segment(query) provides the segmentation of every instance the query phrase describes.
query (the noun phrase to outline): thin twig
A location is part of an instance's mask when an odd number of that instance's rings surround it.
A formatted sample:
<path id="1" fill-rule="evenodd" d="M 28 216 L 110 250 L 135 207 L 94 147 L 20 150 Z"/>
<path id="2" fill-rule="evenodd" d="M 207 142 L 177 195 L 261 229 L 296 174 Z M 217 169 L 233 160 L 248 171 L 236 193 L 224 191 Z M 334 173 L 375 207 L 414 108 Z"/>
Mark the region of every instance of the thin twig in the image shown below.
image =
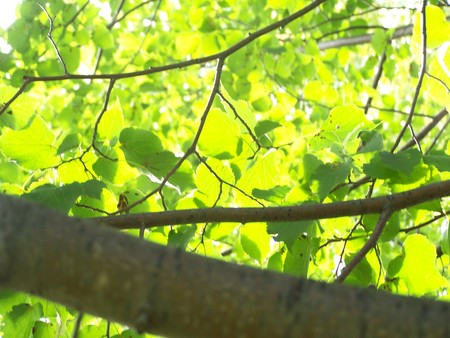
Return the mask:
<path id="1" fill-rule="evenodd" d="M 195 154 L 201 163 L 203 163 L 208 170 L 213 174 L 220 183 L 221 185 L 224 184 L 238 191 L 245 196 L 253 201 L 257 203 L 264 208 L 264 204 L 259 201 L 259 200 L 248 194 L 240 188 L 237 186 L 221 178 L 213 169 L 200 155 L 196 150 Z"/>
<path id="2" fill-rule="evenodd" d="M 125 2 L 125 0 L 121 0 L 121 1 L 117 7 L 113 15 L 111 22 L 106 26 L 109 31 L 111 31 L 112 28 L 116 22 L 117 17 L 119 14 Z M 96 73 L 99 67 L 101 58 L 103 54 L 103 49 L 101 48 L 100 47 L 97 51 L 96 59 L 93 73 Z"/>
<path id="3" fill-rule="evenodd" d="M 380 80 L 383 73 L 383 66 L 387 58 L 386 55 L 386 49 L 385 49 L 380 59 L 378 67 L 377 72 L 375 75 L 372 85 L 372 88 L 375 89 L 377 88 Z M 370 96 L 367 101 L 364 108 L 364 113 L 366 116 L 371 105 L 373 98 L 374 97 Z"/>
<path id="4" fill-rule="evenodd" d="M 68 22 L 64 24 L 64 27 L 66 27 L 70 25 L 70 24 L 74 22 L 74 21 L 82 12 L 87 6 L 90 2 L 91 1 L 87 0 L 82 6 Z"/>
<path id="5" fill-rule="evenodd" d="M 448 115 L 447 109 L 443 108 L 438 114 L 434 116 L 430 122 L 426 125 L 416 134 L 416 138 L 419 142 L 423 139 L 424 139 L 427 134 L 446 116 Z M 415 145 L 415 141 L 411 139 L 399 149 L 399 151 L 403 151 L 408 149 Z M 442 128 L 439 130 L 443 130 L 446 128 Z"/>
<path id="6" fill-rule="evenodd" d="M 426 25 L 426 5 L 427 1 L 423 0 L 422 4 L 421 13 L 422 47 L 421 49 L 422 53 L 422 58 L 421 67 L 419 73 L 419 77 L 410 110 L 409 115 L 392 148 L 391 147 L 391 152 L 394 152 L 401 140 L 407 128 L 409 128 L 412 138 L 421 153 L 423 153 L 419 142 L 417 139 L 412 126 L 412 120 L 414 116 L 415 109 L 419 96 L 425 74 L 426 70 L 426 63 L 427 59 L 426 52 L 427 45 L 426 42 L 427 38 Z"/>
<path id="7" fill-rule="evenodd" d="M 116 212 L 119 213 L 130 210 L 132 208 L 142 203 L 150 197 L 162 190 L 171 177 L 175 174 L 182 164 L 189 156 L 195 152 L 200 136 L 206 122 L 207 117 L 214 101 L 215 97 L 219 90 L 221 77 L 225 59 L 219 59 L 216 70 L 216 73 L 213 86 L 207 103 L 204 111 L 201 118 L 197 131 L 191 144 L 184 154 L 172 168 L 164 177 L 158 187 L 153 190 L 138 200 L 126 207 L 126 208 Z"/>
<path id="8" fill-rule="evenodd" d="M 436 221 L 446 216 L 448 216 L 450 215 L 450 211 L 446 211 L 434 217 L 429 220 L 419 224 L 418 225 L 402 229 L 399 230 L 399 232 L 409 233 L 410 232 L 415 231 L 434 223 Z"/>
<path id="9" fill-rule="evenodd" d="M 63 59 L 57 46 L 52 37 L 53 24 L 53 20 L 50 15 L 49 13 L 44 6 L 42 6 L 38 1 L 37 4 L 45 13 L 46 14 L 49 21 L 49 30 L 47 34 L 47 36 L 56 52 L 58 58 L 63 68 L 65 76 L 69 75 L 66 65 Z"/>
<path id="10" fill-rule="evenodd" d="M 131 64 L 133 64 L 134 61 L 139 54 L 143 46 L 152 26 L 153 25 L 151 24 L 156 22 L 156 16 L 161 4 L 162 0 L 158 0 L 155 6 L 152 17 L 151 17 L 149 25 L 146 28 L 142 39 L 139 46 L 132 57 L 130 59 L 129 63 L 122 68 L 121 72 L 125 71 L 126 67 Z M 150 0 L 152 1 L 147 1 L 150 2 L 155 0 Z"/>
<path id="11" fill-rule="evenodd" d="M 220 59 L 224 60 L 229 56 L 248 45 L 262 36 L 270 32 L 285 26 L 308 13 L 318 7 L 328 0 L 315 0 L 308 5 L 296 12 L 257 31 L 248 35 L 247 37 L 221 52 L 200 58 L 183 61 L 157 67 L 153 67 L 144 70 L 125 73 L 97 74 L 75 74 L 59 76 L 45 76 L 41 77 L 31 76 L 23 76 L 25 85 L 22 91 L 32 82 L 45 82 L 84 79 L 88 80 L 101 79 L 113 79 L 117 80 L 134 77 L 145 76 L 152 74 L 189 67 L 189 66 L 202 64 Z M 4 112 L 13 100 L 9 100 L 0 110 L 0 114 Z"/>
<path id="12" fill-rule="evenodd" d="M 117 161 L 119 159 L 115 159 L 111 158 L 102 152 L 95 144 L 96 138 L 98 133 L 98 129 L 101 119 L 107 110 L 110 99 L 110 95 L 115 83 L 115 79 L 111 79 L 107 90 L 106 95 L 104 102 L 103 108 L 98 117 L 95 123 L 92 137 L 91 146 L 93 148 L 100 154 L 104 157 L 109 159 L 113 161 Z M 88 152 L 88 148 L 84 153 Z"/>

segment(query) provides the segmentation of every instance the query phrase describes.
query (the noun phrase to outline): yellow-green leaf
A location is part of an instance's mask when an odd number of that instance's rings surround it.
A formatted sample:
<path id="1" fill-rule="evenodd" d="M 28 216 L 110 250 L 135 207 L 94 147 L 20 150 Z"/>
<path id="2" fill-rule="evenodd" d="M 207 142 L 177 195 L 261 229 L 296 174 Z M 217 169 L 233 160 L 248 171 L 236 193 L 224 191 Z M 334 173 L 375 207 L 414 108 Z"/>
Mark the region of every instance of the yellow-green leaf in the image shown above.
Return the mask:
<path id="1" fill-rule="evenodd" d="M 435 292 L 440 289 L 448 286 L 448 281 L 438 272 L 436 265 L 436 248 L 425 236 L 418 234 L 414 234 L 407 237 L 404 243 L 404 259 L 403 264 L 399 273 L 400 278 L 404 281 L 410 294 L 416 295 L 420 296 L 430 292 Z"/>
<path id="2" fill-rule="evenodd" d="M 368 120 L 364 114 L 363 110 L 351 104 L 347 104 L 332 109 L 327 119 L 321 127 L 319 132 L 311 139 L 310 146 L 312 150 L 319 150 L 325 148 L 330 147 L 334 144 L 338 144 L 344 146 L 355 146 L 354 140 L 355 141 L 361 131 L 373 129 L 376 125 L 369 120 Z M 347 149 L 347 151 L 354 151 L 357 149 Z"/>
<path id="3" fill-rule="evenodd" d="M 56 156 L 56 149 L 53 144 L 54 142 L 54 136 L 43 119 L 39 116 L 36 116 L 29 127 L 18 131 L 9 129 L 4 132 L 0 137 L 0 151 L 7 157 L 18 162 L 18 164 L 28 169 L 38 169 L 50 167 L 55 165 L 59 162 Z"/>
<path id="4" fill-rule="evenodd" d="M 105 111 L 99 123 L 98 129 L 98 133 L 99 139 L 107 140 L 111 140 L 115 137 L 118 137 L 121 131 L 124 127 L 124 118 L 122 110 L 118 99 L 115 104 Z"/>
<path id="5" fill-rule="evenodd" d="M 231 158 L 236 156 L 240 132 L 238 123 L 227 114 L 219 109 L 215 108 L 209 112 L 203 131 L 199 140 L 199 148 L 206 154 L 218 158 Z"/>
<path id="6" fill-rule="evenodd" d="M 427 36 L 426 40 L 427 48 L 434 48 L 438 47 L 447 41 L 450 41 L 450 23 L 446 19 L 445 14 L 439 7 L 432 5 L 426 6 L 426 30 Z M 415 15 L 415 21 L 413 30 L 412 43 L 413 48 L 417 51 L 421 51 L 422 41 L 422 22 L 421 13 L 417 12 Z"/>

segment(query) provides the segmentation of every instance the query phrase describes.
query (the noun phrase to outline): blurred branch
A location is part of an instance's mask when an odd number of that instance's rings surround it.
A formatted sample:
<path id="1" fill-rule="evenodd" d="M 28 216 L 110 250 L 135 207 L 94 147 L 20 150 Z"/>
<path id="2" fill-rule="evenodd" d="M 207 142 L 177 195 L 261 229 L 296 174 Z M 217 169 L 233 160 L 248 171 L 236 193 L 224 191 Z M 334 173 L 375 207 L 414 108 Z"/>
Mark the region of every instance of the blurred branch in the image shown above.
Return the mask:
<path id="1" fill-rule="evenodd" d="M 321 50 L 324 50 L 334 48 L 338 48 L 346 46 L 351 46 L 369 43 L 372 42 L 373 34 L 366 34 L 352 37 L 347 37 L 335 40 L 319 42 L 317 47 Z M 413 25 L 407 25 L 396 28 L 391 38 L 392 40 L 411 35 L 412 31 Z"/>

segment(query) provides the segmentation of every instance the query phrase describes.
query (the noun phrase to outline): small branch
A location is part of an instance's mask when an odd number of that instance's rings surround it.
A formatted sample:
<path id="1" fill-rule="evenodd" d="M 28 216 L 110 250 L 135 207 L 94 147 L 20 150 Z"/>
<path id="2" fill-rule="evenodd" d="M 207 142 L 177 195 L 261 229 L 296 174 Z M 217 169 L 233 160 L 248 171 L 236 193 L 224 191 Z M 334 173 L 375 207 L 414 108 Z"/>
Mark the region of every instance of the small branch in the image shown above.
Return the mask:
<path id="1" fill-rule="evenodd" d="M 450 215 L 450 211 L 445 211 L 438 215 L 437 215 L 429 220 L 412 227 L 401 229 L 398 231 L 401 232 L 407 233 L 418 230 L 429 225 L 430 224 L 432 224 L 438 220 L 446 216 L 448 216 Z"/>
<path id="2" fill-rule="evenodd" d="M 117 21 L 116 21 L 119 14 L 125 2 L 125 0 L 121 0 L 121 1 L 113 15 L 111 22 L 106 26 L 109 31 L 111 31 L 112 28 Z M 98 70 L 103 53 L 103 49 L 101 48 L 100 47 L 97 51 L 96 59 L 93 73 L 96 73 L 97 69 Z"/>
<path id="3" fill-rule="evenodd" d="M 434 116 L 430 122 L 420 130 L 421 131 L 416 134 L 416 140 L 420 142 L 444 117 L 449 113 L 447 111 L 444 107 L 438 114 Z M 405 144 L 400 148 L 400 152 L 408 149 L 415 145 L 415 141 L 412 139 Z"/>
<path id="4" fill-rule="evenodd" d="M 332 31 L 324 34 L 316 39 L 316 41 L 318 41 L 322 40 L 322 39 L 332 35 L 338 35 L 338 34 L 354 30 L 364 30 L 366 31 L 374 29 L 382 29 L 386 31 L 387 29 L 386 27 L 379 25 L 355 25 L 357 26 L 352 26 L 341 29 L 336 31 Z"/>
<path id="5" fill-rule="evenodd" d="M 125 2 L 125 0 L 121 0 L 120 4 L 117 7 L 114 13 L 111 21 L 107 26 L 108 30 L 111 30 L 115 23 L 119 21 L 118 19 L 117 19 L 120 12 Z"/>
<path id="6" fill-rule="evenodd" d="M 377 73 L 376 73 L 372 84 L 372 88 L 375 89 L 377 88 L 383 72 L 383 66 L 387 58 L 386 54 L 386 50 L 384 50 L 379 62 Z M 373 98 L 374 97 L 370 96 L 367 101 L 364 108 L 364 113 L 366 116 L 371 105 Z"/>
<path id="7" fill-rule="evenodd" d="M 200 120 L 199 126 L 192 142 L 190 146 L 184 154 L 178 161 L 174 166 L 165 176 L 159 186 L 152 191 L 147 194 L 140 199 L 131 204 L 124 209 L 122 209 L 116 212 L 117 213 L 128 211 L 135 206 L 140 204 L 156 193 L 160 192 L 169 180 L 172 175 L 176 173 L 176 172 L 182 164 L 191 154 L 195 153 L 196 148 L 202 131 L 206 122 L 206 119 L 213 104 L 215 97 L 219 90 L 221 77 L 225 59 L 219 59 L 216 70 L 216 73 L 213 86 L 207 103 L 204 111 Z"/>
<path id="8" fill-rule="evenodd" d="M 135 6 L 126 12 L 120 17 L 115 16 L 115 18 L 112 22 L 111 28 L 115 23 L 117 23 L 123 20 L 130 14 L 134 11 L 150 3 L 158 0 L 147 0 L 149 1 L 144 1 Z M 158 2 L 160 2 L 159 0 Z"/>
<path id="9" fill-rule="evenodd" d="M 175 210 L 163 212 L 120 215 L 94 218 L 97 222 L 106 224 L 119 229 L 131 229 L 136 228 L 143 224 L 146 227 L 201 223 L 234 222 L 242 223 L 259 222 L 292 222 L 302 220 L 312 220 L 369 214 L 382 213 L 387 208 L 392 212 L 416 205 L 424 202 L 450 196 L 450 180 L 433 183 L 414 189 L 386 196 L 325 204 L 311 204 L 292 206 L 257 208 L 220 208 Z"/>
<path id="10" fill-rule="evenodd" d="M 67 68 L 58 48 L 52 37 L 53 24 L 53 20 L 48 12 L 44 6 L 42 6 L 38 1 L 37 4 L 44 12 L 49 20 L 49 30 L 47 36 L 56 52 L 58 58 L 63 68 L 64 72 L 64 73 L 67 77 L 68 73 Z"/>
<path id="11" fill-rule="evenodd" d="M 162 0 L 158 0 L 155 6 L 152 16 L 149 21 L 150 21 L 149 25 L 146 28 L 144 32 L 139 46 L 136 50 L 134 54 L 130 59 L 129 63 L 122 68 L 121 73 L 125 71 L 126 67 L 133 64 L 137 56 L 139 55 L 142 48 L 152 27 L 152 24 L 156 22 L 156 16 L 161 4 Z M 150 2 L 152 2 L 155 0 L 151 0 L 143 3 L 142 4 Z"/>
<path id="12" fill-rule="evenodd" d="M 221 52 L 200 58 L 183 61 L 157 67 L 153 67 L 139 71 L 124 73 L 100 74 L 67 74 L 60 76 L 23 76 L 24 81 L 21 90 L 0 109 L 1 115 L 27 86 L 30 82 L 46 82 L 72 80 L 88 80 L 103 79 L 116 80 L 134 77 L 145 76 L 156 73 L 185 68 L 193 65 L 197 65 L 220 59 L 224 60 L 229 56 L 266 34 L 274 30 L 285 26 L 313 10 L 328 0 L 316 0 L 298 11 L 251 34 L 234 45 Z"/>
<path id="13" fill-rule="evenodd" d="M 224 59 L 238 51 L 267 33 L 285 26 L 297 19 L 308 13 L 319 6 L 327 0 L 315 0 L 300 10 L 292 14 L 259 30 L 254 33 L 250 33 L 248 36 L 237 43 L 221 52 L 200 58 L 188 60 L 171 64 L 139 71 L 117 74 L 104 74 L 57 76 L 38 77 L 32 76 L 25 76 L 23 77 L 31 82 L 41 81 L 39 82 L 58 81 L 80 79 L 86 79 L 90 80 L 99 79 L 116 79 L 116 80 L 133 77 L 144 76 L 165 71 L 179 69 L 194 65 L 202 64 L 219 59 Z"/>
<path id="14" fill-rule="evenodd" d="M 318 43 L 318 49 L 323 50 L 334 48 L 338 48 L 347 46 L 351 46 L 369 43 L 372 41 L 373 35 L 371 34 L 362 35 L 353 37 L 348 37 L 336 40 L 322 42 Z M 412 34 L 412 25 L 406 25 L 408 26 L 403 26 L 396 29 L 393 34 L 391 39 L 394 40 L 402 37 L 407 36 Z"/>
<path id="15" fill-rule="evenodd" d="M 264 207 L 264 204 L 259 201 L 259 200 L 248 194 L 240 188 L 234 184 L 231 183 L 221 178 L 206 161 L 200 155 L 196 150 L 195 154 L 199 161 L 204 164 L 206 168 L 210 171 L 212 175 L 216 177 L 222 187 L 222 184 L 228 185 L 229 187 L 234 189 L 238 191 L 245 196 L 255 202 Z M 218 200 L 221 197 L 219 196 Z"/>
<path id="16" fill-rule="evenodd" d="M 117 159 L 113 159 L 108 156 L 101 151 L 95 144 L 96 138 L 98 133 L 98 129 L 101 119 L 107 110 L 110 99 L 110 95 L 114 86 L 115 82 L 115 79 L 111 79 L 107 90 L 104 102 L 103 108 L 98 117 L 95 123 L 92 137 L 91 146 L 92 147 L 100 154 L 104 157 L 109 159 L 113 161 L 117 161 Z M 88 151 L 87 149 L 86 152 Z"/>
<path id="17" fill-rule="evenodd" d="M 2 105 L 1 106 L 0 111 L 0 115 L 2 115 L 9 107 L 25 90 L 31 82 L 31 81 L 28 80 L 26 78 L 25 80 L 21 86 L 13 96 L 13 97 Z"/>
<path id="18" fill-rule="evenodd" d="M 434 138 L 432 142 L 428 148 L 425 152 L 425 154 L 428 154 L 433 148 L 442 134 L 444 133 L 450 123 L 450 118 L 448 118 L 444 125 L 439 130 L 437 134 Z"/>
<path id="19" fill-rule="evenodd" d="M 257 138 L 249 126 L 246 122 L 239 114 L 234 106 L 230 101 L 225 98 L 223 94 L 219 91 L 218 95 L 228 106 L 233 112 L 235 116 L 241 123 L 245 128 L 249 134 L 255 144 L 256 144 L 257 148 L 253 153 L 252 159 L 259 151 L 262 147 Z M 271 148 L 269 147 L 263 147 L 266 148 Z"/>
<path id="20" fill-rule="evenodd" d="M 89 3 L 91 1 L 87 0 L 82 6 L 69 21 L 64 24 L 64 27 L 66 27 L 73 23 L 78 16 L 82 13 Z"/>
<path id="21" fill-rule="evenodd" d="M 422 151 L 420 144 L 415 134 L 411 123 L 413 118 L 415 109 L 419 96 L 425 74 L 426 70 L 426 60 L 427 62 L 426 51 L 427 46 L 426 43 L 427 38 L 426 25 L 426 5 L 427 1 L 423 0 L 422 5 L 421 11 L 421 15 L 422 45 L 422 58 L 421 67 L 419 73 L 419 77 L 410 110 L 409 115 L 392 148 L 390 152 L 394 152 L 401 140 L 407 128 L 409 128 L 412 138 L 421 153 Z"/>
<path id="22" fill-rule="evenodd" d="M 376 244 L 384 229 L 387 222 L 392 214 L 392 212 L 388 207 L 381 212 L 380 216 L 376 225 L 370 237 L 364 245 L 348 264 L 341 272 L 339 276 L 335 279 L 337 283 L 342 283 L 351 272 L 360 262 L 366 255 Z"/>

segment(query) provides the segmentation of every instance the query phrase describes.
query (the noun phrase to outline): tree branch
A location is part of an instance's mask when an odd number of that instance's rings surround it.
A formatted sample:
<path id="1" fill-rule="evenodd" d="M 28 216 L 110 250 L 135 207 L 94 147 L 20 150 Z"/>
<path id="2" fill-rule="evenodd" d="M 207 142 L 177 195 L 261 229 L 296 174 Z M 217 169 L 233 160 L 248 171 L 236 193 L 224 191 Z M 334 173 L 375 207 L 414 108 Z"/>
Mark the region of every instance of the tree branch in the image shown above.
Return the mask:
<path id="1" fill-rule="evenodd" d="M 359 288 L 355 289 L 335 284 L 331 285 L 280 274 L 227 263 L 183 252 L 179 250 L 150 243 L 89 221 L 69 217 L 23 200 L 1 195 L 0 203 L 0 287 L 31 293 L 62 303 L 84 313 L 88 313 L 125 324 L 138 330 L 171 337 L 261 337 L 284 338 L 297 337 L 320 338 L 385 338 L 418 337 L 418 331 L 421 338 L 448 338 L 450 330 L 450 303 L 404 297 Z"/>
<path id="2" fill-rule="evenodd" d="M 308 204 L 293 206 L 258 208 L 225 208 L 193 209 L 177 210 L 151 213 L 133 214 L 93 218 L 94 221 L 112 226 L 119 229 L 125 229 L 171 225 L 213 222 L 237 222 L 241 223 L 260 222 L 287 222 L 303 220 L 332 218 L 368 214 L 381 213 L 388 207 L 392 212 L 419 204 L 428 201 L 441 198 L 450 195 L 450 179 L 407 191 L 386 196 L 325 204 Z"/>
<path id="3" fill-rule="evenodd" d="M 360 36 L 348 37 L 342 38 L 337 40 L 325 41 L 318 43 L 318 49 L 323 50 L 334 48 L 338 48 L 346 46 L 351 46 L 369 43 L 372 41 L 373 35 L 371 34 L 365 34 Z M 412 31 L 413 25 L 405 25 L 407 26 L 398 27 L 394 32 L 391 39 L 397 39 L 406 36 L 411 35 Z"/>
<path id="4" fill-rule="evenodd" d="M 384 229 L 387 222 L 392 214 L 392 211 L 389 209 L 385 209 L 380 215 L 379 219 L 370 237 L 361 249 L 357 253 L 344 269 L 343 269 L 339 275 L 336 279 L 336 282 L 341 283 L 346 279 L 351 272 L 361 261 L 367 254 L 376 244 Z"/>

